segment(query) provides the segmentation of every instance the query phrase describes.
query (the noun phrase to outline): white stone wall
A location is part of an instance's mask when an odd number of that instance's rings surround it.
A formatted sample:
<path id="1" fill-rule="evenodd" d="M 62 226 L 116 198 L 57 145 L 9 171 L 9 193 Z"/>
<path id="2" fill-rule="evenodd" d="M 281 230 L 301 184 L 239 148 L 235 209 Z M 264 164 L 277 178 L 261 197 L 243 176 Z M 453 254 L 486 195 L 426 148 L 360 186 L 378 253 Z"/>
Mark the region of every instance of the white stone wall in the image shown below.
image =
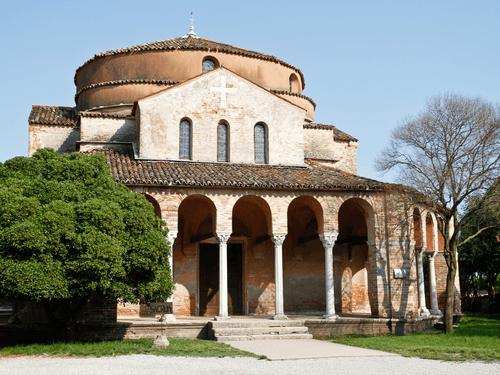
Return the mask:
<path id="1" fill-rule="evenodd" d="M 192 161 L 217 162 L 217 128 L 220 121 L 225 121 L 229 126 L 229 161 L 233 163 L 254 163 L 254 127 L 258 122 L 265 123 L 268 131 L 268 164 L 302 165 L 304 161 L 303 126 L 306 111 L 300 108 L 241 77 L 223 68 L 220 68 L 149 97 L 139 100 L 138 105 L 140 111 L 139 152 L 141 158 L 150 159 L 164 159 L 175 160 L 179 159 L 179 131 L 181 119 L 188 118 L 192 123 Z M 230 92 L 225 95 L 218 92 L 224 80 Z M 224 105 L 223 96 L 227 99 Z"/>
<path id="2" fill-rule="evenodd" d="M 91 142 L 89 141 L 108 142 L 132 142 L 136 140 L 138 135 L 137 134 L 135 119 L 123 119 L 109 118 L 81 117 L 80 122 L 80 141 Z"/>
<path id="3" fill-rule="evenodd" d="M 316 129 L 306 128 L 304 131 L 304 152 L 306 158 L 317 160 L 326 165 L 332 166 L 348 173 L 357 174 L 357 142 L 335 141 L 332 129 Z"/>
<path id="4" fill-rule="evenodd" d="M 28 156 L 32 156 L 39 148 L 47 147 L 52 148 L 59 153 L 68 153 L 76 151 L 76 141 L 78 141 L 79 133 L 79 129 L 75 127 L 69 126 L 46 125 L 30 124 L 29 131 L 29 145 Z"/>

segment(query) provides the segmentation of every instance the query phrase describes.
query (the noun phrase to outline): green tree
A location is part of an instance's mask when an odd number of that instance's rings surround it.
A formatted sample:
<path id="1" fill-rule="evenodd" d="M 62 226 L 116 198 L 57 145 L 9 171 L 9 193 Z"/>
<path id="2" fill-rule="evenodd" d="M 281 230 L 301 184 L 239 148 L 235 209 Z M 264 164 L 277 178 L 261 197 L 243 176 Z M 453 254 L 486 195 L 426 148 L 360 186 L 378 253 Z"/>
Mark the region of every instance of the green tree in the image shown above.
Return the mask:
<path id="1" fill-rule="evenodd" d="M 500 174 L 500 117 L 499 108 L 481 98 L 470 98 L 457 94 L 447 94 L 429 99 L 425 108 L 419 115 L 404 118 L 392 132 L 389 145 L 376 161 L 376 168 L 380 171 L 398 170 L 401 182 L 414 188 L 422 194 L 425 204 L 436 212 L 438 218 L 438 227 L 444 239 L 444 255 L 448 269 L 446 286 L 445 309 L 444 316 L 445 332 L 449 333 L 453 332 L 453 318 L 458 246 L 467 238 L 458 239 L 463 223 L 486 202 L 481 197 L 477 207 L 459 217 L 459 209 L 471 196 L 486 197 L 485 193 L 493 185 Z"/>
<path id="2" fill-rule="evenodd" d="M 478 294 L 479 289 L 486 286 L 491 303 L 497 291 L 496 288 L 497 281 L 500 274 L 500 243 L 497 239 L 497 235 L 500 234 L 500 186 L 496 186 L 489 190 L 485 197 L 471 198 L 468 204 L 467 211 L 474 211 L 469 215 L 462 228 L 460 237 L 466 239 L 461 245 L 459 249 L 460 276 L 462 293 L 463 295 Z"/>
<path id="3" fill-rule="evenodd" d="M 153 208 L 143 195 L 131 193 L 127 187 L 112 180 L 103 155 L 86 155 L 77 153 L 58 155 L 51 149 L 41 149 L 30 158 L 14 158 L 0 165 L 0 298 L 15 300 L 34 300 L 43 302 L 50 323 L 66 327 L 70 339 L 75 330 L 78 315 L 92 293 L 122 299 L 126 302 L 155 302 L 164 301 L 171 295 L 173 286 L 168 259 L 170 251 L 165 239 L 167 232 L 163 227 L 164 222 L 155 216 Z"/>

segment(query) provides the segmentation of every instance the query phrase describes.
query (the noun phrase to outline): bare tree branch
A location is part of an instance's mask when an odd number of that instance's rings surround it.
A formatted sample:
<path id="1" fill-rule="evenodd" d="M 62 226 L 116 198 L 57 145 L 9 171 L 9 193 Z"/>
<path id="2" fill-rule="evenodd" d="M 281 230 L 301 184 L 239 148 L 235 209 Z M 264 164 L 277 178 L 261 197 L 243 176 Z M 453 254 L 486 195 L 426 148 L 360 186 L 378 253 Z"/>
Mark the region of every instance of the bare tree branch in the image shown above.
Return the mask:
<path id="1" fill-rule="evenodd" d="M 470 98 L 458 94 L 449 93 L 427 99 L 425 109 L 417 115 L 407 117 L 400 121 L 391 133 L 389 144 L 375 161 L 375 168 L 381 172 L 397 170 L 399 181 L 419 191 L 433 210 L 443 221 L 438 220 L 438 227 L 444 238 L 444 253 L 448 267 L 445 315 L 446 332 L 452 332 L 453 298 L 453 286 L 456 272 L 458 237 L 462 224 L 472 213 L 468 212 L 459 217 L 459 208 L 473 197 L 484 197 L 486 192 L 500 176 L 500 111 L 498 105 L 494 105 L 481 98 Z M 462 241 L 461 245 L 478 235 L 473 233 L 468 240 Z M 483 231 L 487 228 L 479 228 L 478 233 Z M 481 202 L 476 206 L 481 207 Z"/>

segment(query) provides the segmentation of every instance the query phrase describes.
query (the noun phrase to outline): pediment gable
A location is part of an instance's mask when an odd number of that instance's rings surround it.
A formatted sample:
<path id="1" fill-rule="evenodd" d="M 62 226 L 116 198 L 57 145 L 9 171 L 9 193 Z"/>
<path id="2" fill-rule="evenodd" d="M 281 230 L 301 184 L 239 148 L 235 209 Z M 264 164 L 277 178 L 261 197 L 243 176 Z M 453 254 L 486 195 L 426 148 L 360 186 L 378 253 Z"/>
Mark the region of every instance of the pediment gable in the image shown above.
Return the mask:
<path id="1" fill-rule="evenodd" d="M 166 160 L 179 160 L 180 121 L 187 120 L 192 124 L 192 155 L 191 160 L 212 162 L 217 161 L 217 126 L 222 121 L 228 125 L 229 133 L 230 162 L 243 163 L 255 163 L 254 150 L 254 128 L 257 123 L 265 124 L 268 134 L 269 164 L 304 165 L 304 156 L 302 127 L 306 114 L 305 110 L 225 68 L 221 67 L 139 100 L 135 103 L 134 112 L 138 122 L 139 132 L 139 157 L 143 159 Z"/>
<path id="2" fill-rule="evenodd" d="M 161 100 L 160 98 L 167 98 L 178 95 L 182 91 L 185 99 L 189 101 L 202 99 L 205 103 L 210 104 L 214 107 L 227 108 L 233 105 L 238 105 L 242 103 L 238 96 L 248 96 L 248 94 L 269 96 L 269 100 L 273 100 L 277 99 L 282 101 L 283 105 L 291 105 L 297 109 L 304 110 L 303 108 L 279 96 L 267 89 L 239 75 L 224 67 L 220 67 L 211 71 L 204 73 L 185 81 L 140 99 L 134 104 L 134 112 L 143 102 Z M 194 89 L 196 92 L 196 96 L 189 92 Z"/>

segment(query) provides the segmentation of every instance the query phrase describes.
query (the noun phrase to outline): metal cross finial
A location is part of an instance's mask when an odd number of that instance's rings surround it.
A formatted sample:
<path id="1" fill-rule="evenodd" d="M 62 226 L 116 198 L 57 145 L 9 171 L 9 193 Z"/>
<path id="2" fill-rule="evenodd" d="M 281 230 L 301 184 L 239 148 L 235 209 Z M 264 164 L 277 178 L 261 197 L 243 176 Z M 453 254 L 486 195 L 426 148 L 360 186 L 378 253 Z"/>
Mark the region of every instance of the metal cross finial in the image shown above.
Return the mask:
<path id="1" fill-rule="evenodd" d="M 191 37 L 195 38 L 199 38 L 198 37 L 194 31 L 194 27 L 193 23 L 195 20 L 193 16 L 193 12 L 191 12 L 191 19 L 190 17 L 191 24 L 189 33 L 185 36 L 187 37 L 191 36 Z"/>

